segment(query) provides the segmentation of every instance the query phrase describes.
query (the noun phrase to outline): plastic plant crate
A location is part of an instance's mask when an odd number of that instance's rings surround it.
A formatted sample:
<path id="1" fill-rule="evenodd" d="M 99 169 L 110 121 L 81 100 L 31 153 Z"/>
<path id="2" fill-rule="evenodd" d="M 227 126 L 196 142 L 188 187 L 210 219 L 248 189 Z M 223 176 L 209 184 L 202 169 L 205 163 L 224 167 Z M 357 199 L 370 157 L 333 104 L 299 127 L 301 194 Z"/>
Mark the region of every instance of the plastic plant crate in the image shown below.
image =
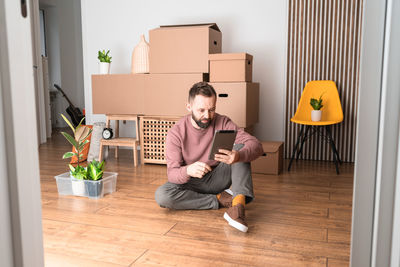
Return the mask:
<path id="1" fill-rule="evenodd" d="M 145 116 L 141 116 L 139 122 L 140 120 L 140 134 L 141 156 L 141 163 L 147 163 L 166 164 L 165 151 L 165 147 L 166 137 L 168 132 L 175 124 L 181 117 L 165 117 Z"/>
<path id="2" fill-rule="evenodd" d="M 87 197 L 91 199 L 97 199 L 101 198 L 105 195 L 116 191 L 116 186 L 118 173 L 112 172 L 104 172 L 102 179 L 97 181 L 87 180 L 83 180 L 84 188 L 82 191 L 76 191 L 76 188 L 73 188 L 73 178 L 70 177 L 70 173 L 67 172 L 62 174 L 55 176 L 56 181 L 59 195 L 71 195 Z"/>

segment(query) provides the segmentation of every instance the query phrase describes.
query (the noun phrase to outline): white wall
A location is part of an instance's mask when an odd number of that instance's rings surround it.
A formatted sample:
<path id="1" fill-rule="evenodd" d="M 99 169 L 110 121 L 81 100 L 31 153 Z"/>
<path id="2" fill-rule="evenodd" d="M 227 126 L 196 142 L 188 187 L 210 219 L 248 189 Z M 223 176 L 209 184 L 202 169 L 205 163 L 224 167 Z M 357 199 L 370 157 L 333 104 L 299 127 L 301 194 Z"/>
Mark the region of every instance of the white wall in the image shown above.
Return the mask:
<path id="1" fill-rule="evenodd" d="M 81 26 L 81 13 L 80 0 L 71 0 L 67 1 L 61 0 L 56 0 L 56 17 L 58 28 L 58 36 L 60 72 L 60 77 L 61 82 L 58 83 L 74 105 L 82 110 L 84 106 L 83 74 Z M 65 110 L 69 104 L 59 93 L 58 98 L 60 104 L 57 109 L 57 115 L 58 125 L 56 126 L 62 125 L 66 126 L 60 116 L 59 113 L 67 114 Z M 56 43 L 54 43 L 54 50 L 56 50 Z"/>
<path id="2" fill-rule="evenodd" d="M 184 24 L 216 22 L 222 32 L 222 51 L 226 53 L 233 52 L 248 52 L 254 56 L 253 81 L 260 83 L 260 99 L 259 122 L 256 126 L 256 136 L 262 140 L 284 140 L 285 72 L 287 25 L 287 1 L 261 0 L 248 1 L 232 0 L 214 1 L 210 0 L 198 1 L 158 1 L 154 0 L 142 1 L 133 1 L 125 0 L 117 1 L 95 0 L 82 0 L 82 21 L 85 97 L 85 106 L 89 123 L 104 120 L 104 116 L 92 115 L 91 75 L 98 73 L 97 58 L 97 51 L 101 49 L 110 49 L 113 60 L 110 73 L 130 73 L 132 51 L 139 41 L 140 35 L 144 33 L 148 42 L 148 31 L 161 25 L 172 24 Z"/>
<path id="3" fill-rule="evenodd" d="M 46 43 L 47 55 L 48 59 L 49 81 L 49 85 L 52 90 L 56 90 L 53 85 L 57 84 L 61 85 L 61 74 L 60 51 L 59 28 L 58 16 L 58 12 L 57 8 L 55 5 L 51 6 L 41 6 L 45 12 L 45 21 Z M 59 114 L 62 112 L 66 111 L 62 109 L 65 105 L 65 101 L 62 97 L 61 94 L 57 94 L 57 97 L 55 101 L 55 113 Z M 55 127 L 62 127 L 66 126 L 61 117 L 59 116 L 52 119 L 52 125 L 54 120 Z"/>
<path id="4" fill-rule="evenodd" d="M 79 107 L 83 107 L 84 101 L 82 73 L 83 72 L 82 65 L 82 50 L 81 27 L 80 0 L 71 0 L 67 1 L 59 0 L 57 2 L 59 26 L 59 36 L 61 71 L 61 86 L 75 106 Z"/>

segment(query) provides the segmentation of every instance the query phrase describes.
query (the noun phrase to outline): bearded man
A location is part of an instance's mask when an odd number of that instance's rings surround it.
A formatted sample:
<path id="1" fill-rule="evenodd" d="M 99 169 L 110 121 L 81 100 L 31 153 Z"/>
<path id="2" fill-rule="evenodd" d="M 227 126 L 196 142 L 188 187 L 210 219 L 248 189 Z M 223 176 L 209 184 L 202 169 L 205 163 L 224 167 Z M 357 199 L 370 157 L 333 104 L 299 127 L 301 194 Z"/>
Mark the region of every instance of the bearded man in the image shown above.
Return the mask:
<path id="1" fill-rule="evenodd" d="M 205 82 L 200 82 L 193 85 L 189 92 L 187 110 L 191 113 L 177 122 L 168 132 L 166 143 L 166 153 L 168 182 L 157 189 L 155 193 L 156 202 L 163 208 L 177 209 L 211 209 L 228 208 L 223 217 L 231 226 L 243 232 L 247 232 L 248 228 L 245 216 L 245 205 L 254 199 L 253 187 L 250 162 L 263 154 L 263 147 L 256 138 L 237 126 L 231 119 L 226 116 L 216 113 L 216 93 L 213 87 Z M 237 130 L 234 148 L 230 150 L 220 149 L 213 160 L 207 159 L 210 151 L 214 134 L 218 130 Z"/>

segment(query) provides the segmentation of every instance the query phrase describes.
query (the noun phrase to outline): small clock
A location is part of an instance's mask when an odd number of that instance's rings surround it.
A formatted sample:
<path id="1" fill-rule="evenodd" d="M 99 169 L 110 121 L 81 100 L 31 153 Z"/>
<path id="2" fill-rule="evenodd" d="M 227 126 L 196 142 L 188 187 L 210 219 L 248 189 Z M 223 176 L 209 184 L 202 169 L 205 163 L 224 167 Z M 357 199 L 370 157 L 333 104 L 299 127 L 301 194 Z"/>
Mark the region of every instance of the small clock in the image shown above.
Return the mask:
<path id="1" fill-rule="evenodd" d="M 113 136 L 113 132 L 111 128 L 104 128 L 102 134 L 103 139 L 111 139 Z"/>

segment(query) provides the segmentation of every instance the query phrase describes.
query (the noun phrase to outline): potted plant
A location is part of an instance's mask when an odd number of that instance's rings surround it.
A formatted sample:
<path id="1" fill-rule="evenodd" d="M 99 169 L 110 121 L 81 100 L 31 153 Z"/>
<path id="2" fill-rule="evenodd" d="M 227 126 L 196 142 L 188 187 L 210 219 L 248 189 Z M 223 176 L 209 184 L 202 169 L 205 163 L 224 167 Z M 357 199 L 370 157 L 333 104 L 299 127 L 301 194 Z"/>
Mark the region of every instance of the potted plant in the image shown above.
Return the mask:
<path id="1" fill-rule="evenodd" d="M 322 113 L 321 108 L 323 107 L 322 102 L 322 95 L 318 98 L 320 99 L 311 98 L 310 103 L 313 109 L 311 112 L 311 120 L 314 121 L 320 121 L 322 116 Z"/>
<path id="2" fill-rule="evenodd" d="M 102 182 L 103 175 L 103 171 L 105 164 L 104 160 L 101 162 L 94 160 L 92 162 L 88 163 L 87 168 L 87 181 L 85 181 L 86 192 L 90 198 L 98 198 L 102 195 L 103 191 L 103 180 Z"/>
<path id="3" fill-rule="evenodd" d="M 79 164 L 82 156 L 82 151 L 85 145 L 89 142 L 88 138 L 92 131 L 93 130 L 82 125 L 84 117 L 80 122 L 76 128 L 74 128 L 70 121 L 62 114 L 61 115 L 62 117 L 72 130 L 74 135 L 74 137 L 65 132 L 60 132 L 75 149 L 75 151 L 67 152 L 64 154 L 62 158 L 65 159 L 75 156 L 77 157 L 77 166 L 75 167 L 69 164 L 71 180 L 72 190 L 73 194 L 76 195 L 84 196 L 86 191 L 84 181 L 87 177 L 87 169 Z"/>
<path id="4" fill-rule="evenodd" d="M 109 74 L 110 72 L 110 66 L 112 57 L 109 55 L 110 51 L 109 49 L 107 52 L 99 50 L 98 52 L 99 66 L 99 73 L 102 74 Z"/>

